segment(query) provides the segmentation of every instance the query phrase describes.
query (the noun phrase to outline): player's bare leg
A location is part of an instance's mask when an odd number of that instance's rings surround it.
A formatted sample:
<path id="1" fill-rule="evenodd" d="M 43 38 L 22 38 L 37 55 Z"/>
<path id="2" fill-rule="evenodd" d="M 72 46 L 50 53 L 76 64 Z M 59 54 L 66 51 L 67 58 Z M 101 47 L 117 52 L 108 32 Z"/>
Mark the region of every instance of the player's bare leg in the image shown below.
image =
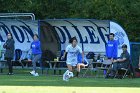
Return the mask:
<path id="1" fill-rule="evenodd" d="M 81 64 L 77 64 L 77 71 L 76 76 L 77 78 L 81 70 L 81 68 L 85 68 L 85 66 L 82 62 Z"/>

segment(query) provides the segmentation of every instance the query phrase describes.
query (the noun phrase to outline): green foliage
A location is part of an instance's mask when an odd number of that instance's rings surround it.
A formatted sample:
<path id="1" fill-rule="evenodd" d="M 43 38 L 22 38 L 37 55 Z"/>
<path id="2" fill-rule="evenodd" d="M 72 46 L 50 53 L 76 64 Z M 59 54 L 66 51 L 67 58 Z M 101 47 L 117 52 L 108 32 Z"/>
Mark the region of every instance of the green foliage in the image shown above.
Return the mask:
<path id="1" fill-rule="evenodd" d="M 37 19 L 56 18 L 90 18 L 102 20 L 112 20 L 117 22 L 122 25 L 125 30 L 126 30 L 129 37 L 130 41 L 140 41 L 140 32 L 139 34 L 140 28 L 140 0 L 0 0 L 0 12 L 6 12 L 4 13 L 10 12 L 14 13 L 21 12 L 31 12 L 35 14 Z"/>

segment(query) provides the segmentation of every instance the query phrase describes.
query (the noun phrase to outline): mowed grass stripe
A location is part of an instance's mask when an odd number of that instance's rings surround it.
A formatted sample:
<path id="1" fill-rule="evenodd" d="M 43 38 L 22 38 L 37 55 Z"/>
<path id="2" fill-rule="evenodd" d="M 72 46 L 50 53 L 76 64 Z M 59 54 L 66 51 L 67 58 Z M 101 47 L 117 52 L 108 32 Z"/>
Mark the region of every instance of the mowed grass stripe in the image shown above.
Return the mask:
<path id="1" fill-rule="evenodd" d="M 61 87 L 55 86 L 51 87 L 47 86 L 0 86 L 0 93 L 132 93 L 136 92 L 134 93 L 139 93 L 140 89 L 140 88 L 136 88 L 120 87 Z"/>
<path id="2" fill-rule="evenodd" d="M 62 76 L 50 76 L 42 75 L 38 77 L 34 77 L 29 74 L 19 74 L 11 76 L 5 75 L 0 75 L 0 86 L 57 86 L 74 87 L 140 87 L 140 78 L 130 79 L 129 78 L 123 79 L 112 79 L 96 78 L 74 78 L 70 79 L 70 81 L 69 82 L 65 82 L 62 80 Z"/>

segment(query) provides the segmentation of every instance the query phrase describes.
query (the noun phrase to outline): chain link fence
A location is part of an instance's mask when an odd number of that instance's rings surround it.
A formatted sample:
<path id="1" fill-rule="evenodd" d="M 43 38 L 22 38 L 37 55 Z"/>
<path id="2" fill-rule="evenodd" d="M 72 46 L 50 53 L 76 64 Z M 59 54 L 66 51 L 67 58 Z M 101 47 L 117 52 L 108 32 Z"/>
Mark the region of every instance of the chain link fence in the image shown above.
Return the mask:
<path id="1" fill-rule="evenodd" d="M 132 42 L 130 43 L 131 53 L 132 64 L 134 68 L 138 68 L 139 61 L 140 51 L 140 43 Z"/>

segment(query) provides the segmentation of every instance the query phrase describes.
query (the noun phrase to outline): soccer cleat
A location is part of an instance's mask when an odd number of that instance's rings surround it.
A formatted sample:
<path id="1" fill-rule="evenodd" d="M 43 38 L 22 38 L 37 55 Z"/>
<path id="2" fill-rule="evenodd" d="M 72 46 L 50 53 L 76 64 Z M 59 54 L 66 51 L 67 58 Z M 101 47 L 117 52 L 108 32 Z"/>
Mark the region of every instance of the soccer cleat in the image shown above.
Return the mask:
<path id="1" fill-rule="evenodd" d="M 69 81 L 69 70 L 67 70 L 63 75 L 63 81 Z"/>
<path id="2" fill-rule="evenodd" d="M 31 71 L 30 74 L 35 75 L 36 74 L 35 71 Z"/>
<path id="3" fill-rule="evenodd" d="M 69 81 L 69 75 L 65 75 L 63 79 L 63 81 Z"/>
<path id="4" fill-rule="evenodd" d="M 65 75 L 63 75 L 63 81 L 67 80 L 65 79 Z"/>
<path id="5" fill-rule="evenodd" d="M 65 77 L 65 81 L 69 81 L 69 75 L 66 75 Z"/>

